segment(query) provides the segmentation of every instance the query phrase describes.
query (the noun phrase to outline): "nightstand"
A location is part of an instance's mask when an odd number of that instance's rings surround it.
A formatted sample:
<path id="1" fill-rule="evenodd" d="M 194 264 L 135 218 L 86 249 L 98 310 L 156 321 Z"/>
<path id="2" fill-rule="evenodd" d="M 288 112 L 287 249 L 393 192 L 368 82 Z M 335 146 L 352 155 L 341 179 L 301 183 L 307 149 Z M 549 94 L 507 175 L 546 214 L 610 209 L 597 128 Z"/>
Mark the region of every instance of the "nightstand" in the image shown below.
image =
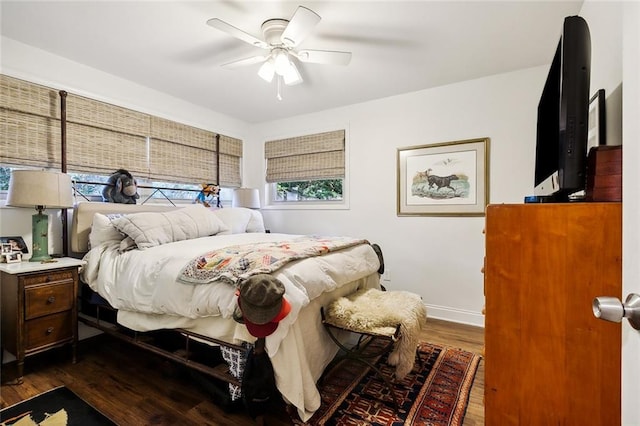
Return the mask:
<path id="1" fill-rule="evenodd" d="M 0 264 L 1 310 L 1 334 L 2 348 L 15 355 L 17 360 L 17 383 L 22 383 L 25 357 L 67 344 L 72 344 L 72 361 L 76 363 L 76 349 L 78 337 L 77 328 L 77 312 L 78 268 L 85 263 L 81 260 L 72 258 L 59 258 L 52 262 L 43 263 L 25 261 L 18 263 Z"/>

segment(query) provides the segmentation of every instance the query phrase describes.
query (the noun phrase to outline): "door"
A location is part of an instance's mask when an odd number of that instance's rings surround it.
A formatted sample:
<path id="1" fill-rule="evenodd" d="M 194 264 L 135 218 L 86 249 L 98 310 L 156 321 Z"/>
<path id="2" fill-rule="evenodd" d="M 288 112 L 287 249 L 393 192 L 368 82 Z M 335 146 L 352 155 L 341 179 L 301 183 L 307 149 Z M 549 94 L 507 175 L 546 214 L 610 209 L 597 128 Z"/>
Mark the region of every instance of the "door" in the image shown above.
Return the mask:
<path id="1" fill-rule="evenodd" d="M 621 324 L 596 320 L 591 309 L 592 300 L 603 293 L 621 297 L 622 265 L 621 259 L 622 233 L 621 229 L 622 209 L 620 203 L 563 203 L 559 204 L 497 204 L 488 206 L 486 214 L 485 316 L 485 424 L 490 425 L 542 425 L 547 424 L 620 425 L 621 389 Z"/>
<path id="2" fill-rule="evenodd" d="M 640 4 L 636 2 L 625 2 L 623 6 L 623 127 L 623 203 L 623 295 L 624 299 L 630 293 L 640 294 L 640 168 L 640 126 L 638 118 L 640 114 L 640 45 Z M 640 404 L 638 404 L 640 392 L 640 331 L 634 329 L 623 319 L 622 336 L 622 425 L 640 425 Z"/>

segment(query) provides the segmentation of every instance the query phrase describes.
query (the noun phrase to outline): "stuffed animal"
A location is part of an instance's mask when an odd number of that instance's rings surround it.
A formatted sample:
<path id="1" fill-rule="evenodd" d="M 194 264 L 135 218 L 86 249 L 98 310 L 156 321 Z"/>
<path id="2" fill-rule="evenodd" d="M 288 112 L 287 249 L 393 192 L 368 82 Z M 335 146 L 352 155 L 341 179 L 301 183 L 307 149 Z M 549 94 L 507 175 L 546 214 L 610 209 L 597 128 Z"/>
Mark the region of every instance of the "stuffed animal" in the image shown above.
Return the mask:
<path id="1" fill-rule="evenodd" d="M 212 199 L 219 194 L 219 186 L 215 184 L 201 183 L 202 189 L 197 196 L 195 200 L 196 203 L 200 203 L 207 207 L 211 207 L 211 204 L 207 201 L 207 197 L 211 197 Z M 219 203 L 218 206 L 219 208 Z"/>
<path id="2" fill-rule="evenodd" d="M 137 182 L 127 170 L 119 169 L 110 176 L 102 192 L 103 200 L 106 202 L 130 204 L 136 204 L 136 199 L 140 198 L 137 192 Z"/>

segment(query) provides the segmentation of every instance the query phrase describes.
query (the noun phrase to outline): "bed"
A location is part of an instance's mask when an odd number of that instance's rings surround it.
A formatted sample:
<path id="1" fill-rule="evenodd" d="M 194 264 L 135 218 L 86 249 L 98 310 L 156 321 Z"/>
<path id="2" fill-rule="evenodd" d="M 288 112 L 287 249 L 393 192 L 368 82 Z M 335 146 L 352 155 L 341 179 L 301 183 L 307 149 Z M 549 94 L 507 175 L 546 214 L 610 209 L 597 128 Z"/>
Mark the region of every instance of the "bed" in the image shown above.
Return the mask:
<path id="1" fill-rule="evenodd" d="M 237 303 L 236 288 L 242 277 L 224 276 L 204 279 L 187 272 L 200 255 L 251 246 L 258 247 L 275 243 L 297 241 L 305 236 L 265 232 L 262 216 L 258 211 L 241 208 L 207 209 L 200 205 L 183 207 L 80 202 L 74 209 L 71 231 L 71 250 L 82 254 L 86 264 L 81 271 L 81 280 L 117 311 L 117 323 L 127 329 L 142 333 L 157 330 L 176 329 L 190 339 L 237 348 L 256 341 L 244 325 L 232 320 Z M 298 258 L 293 257 L 270 273 L 284 284 L 286 297 L 291 305 L 291 311 L 265 340 L 265 347 L 273 366 L 277 389 L 285 400 L 294 407 L 302 421 L 307 421 L 320 406 L 320 396 L 315 384 L 338 350 L 324 330 L 321 320 L 321 308 L 336 299 L 362 289 L 379 287 L 380 252 L 365 241 L 345 238 L 350 244 L 334 246 L 322 255 Z M 161 226 L 153 225 L 156 218 Z"/>

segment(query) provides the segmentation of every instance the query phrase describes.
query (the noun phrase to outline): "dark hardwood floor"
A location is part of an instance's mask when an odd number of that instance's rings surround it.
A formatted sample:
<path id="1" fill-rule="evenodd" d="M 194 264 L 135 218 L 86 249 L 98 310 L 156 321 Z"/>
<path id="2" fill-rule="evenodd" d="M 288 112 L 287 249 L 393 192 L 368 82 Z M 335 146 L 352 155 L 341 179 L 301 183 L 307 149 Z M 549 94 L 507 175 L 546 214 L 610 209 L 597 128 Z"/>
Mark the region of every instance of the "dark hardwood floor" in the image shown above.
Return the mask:
<path id="1" fill-rule="evenodd" d="M 11 363 L 4 365 L 0 373 L 3 385 L 0 389 L 0 404 L 3 408 L 60 385 L 66 386 L 118 424 L 125 425 L 255 425 L 254 421 L 238 406 L 223 409 L 214 402 L 220 398 L 200 385 L 194 385 L 194 381 L 188 372 L 156 356 L 106 335 L 99 335 L 79 342 L 77 364 L 71 364 L 68 348 L 60 348 L 26 359 L 24 382 L 19 385 L 4 384 L 15 376 L 15 365 Z M 422 340 L 458 347 L 477 353 L 482 353 L 484 332 L 482 328 L 429 319 L 427 327 L 423 332 Z M 475 426 L 484 424 L 483 394 L 484 390 L 484 362 L 481 362 L 473 386 L 464 425 Z M 291 425 L 282 405 L 278 405 L 266 420 L 268 425 Z"/>

